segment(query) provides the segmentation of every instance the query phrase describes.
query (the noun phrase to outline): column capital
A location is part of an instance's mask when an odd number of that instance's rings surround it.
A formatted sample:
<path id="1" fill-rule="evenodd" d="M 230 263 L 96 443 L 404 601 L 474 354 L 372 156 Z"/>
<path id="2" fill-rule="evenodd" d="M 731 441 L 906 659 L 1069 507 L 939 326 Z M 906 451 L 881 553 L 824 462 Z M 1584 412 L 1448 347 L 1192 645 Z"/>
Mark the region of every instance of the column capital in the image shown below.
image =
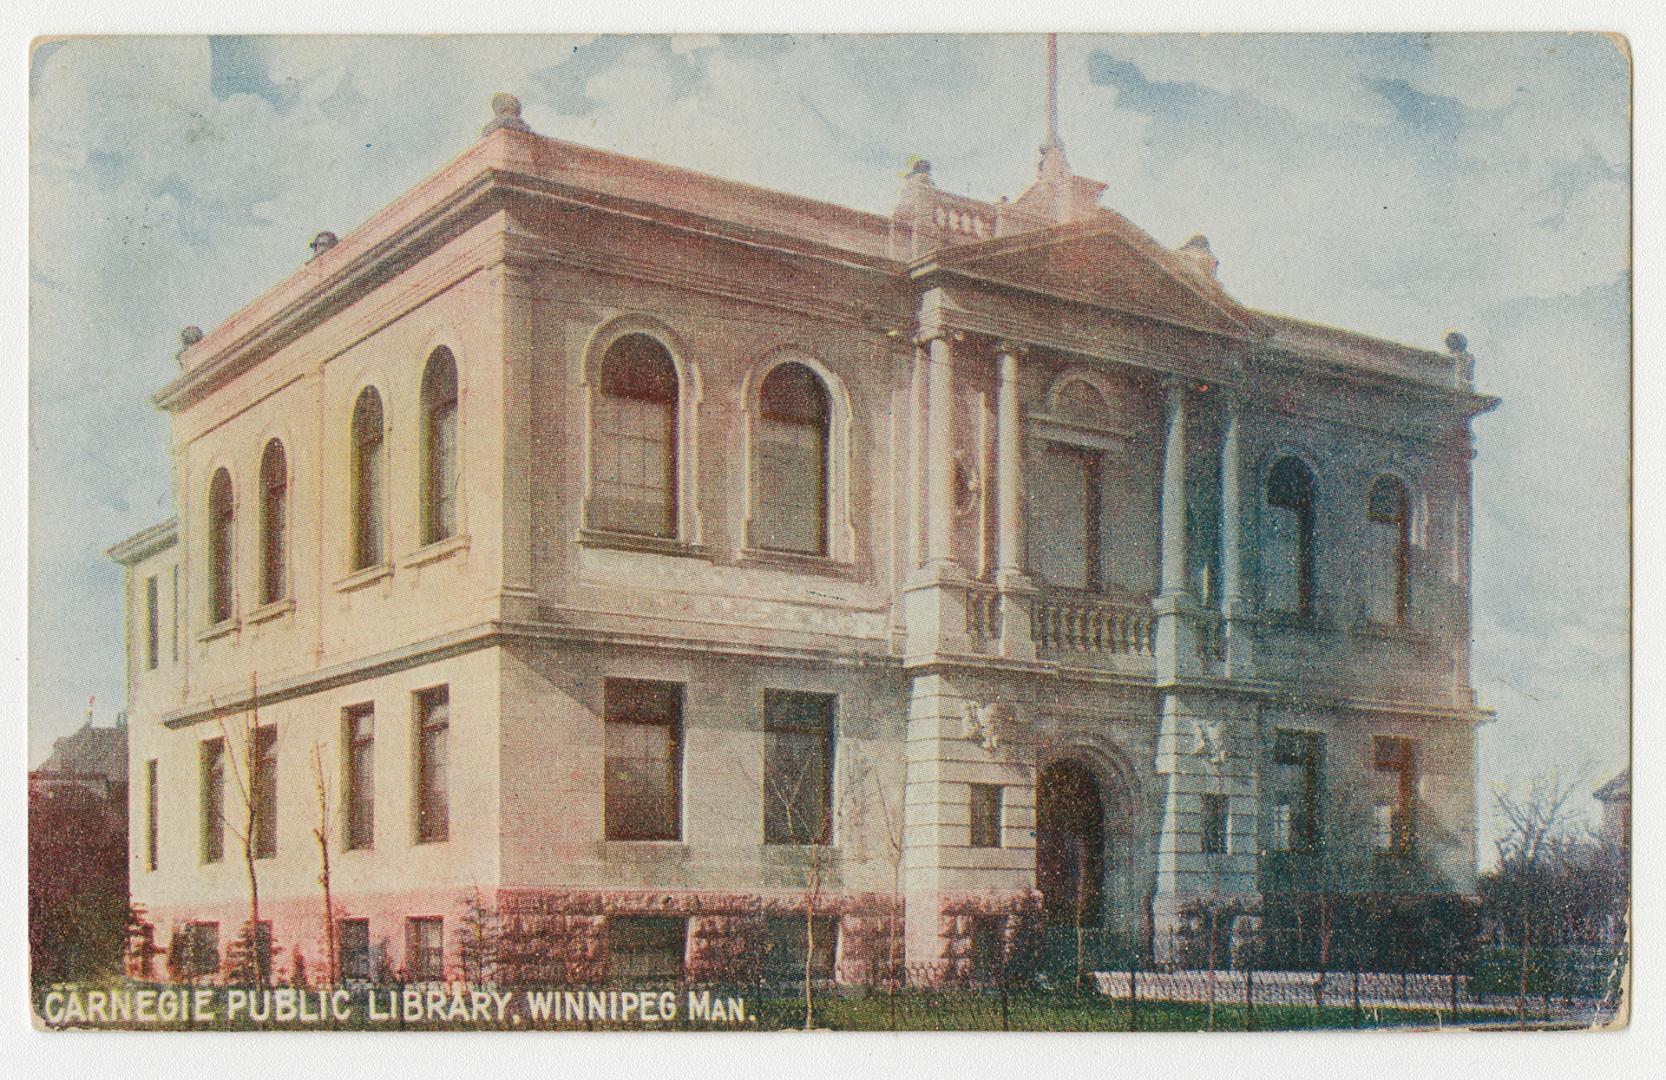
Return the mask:
<path id="1" fill-rule="evenodd" d="M 943 341 L 953 343 L 963 343 L 965 339 L 965 332 L 933 321 L 930 325 L 922 323 L 913 338 L 913 343 L 917 346 L 924 347 L 935 341 Z"/>
<path id="2" fill-rule="evenodd" d="M 994 344 L 994 350 L 997 355 L 1008 355 L 1021 358 L 1029 355 L 1031 348 L 1028 344 L 1004 339 L 997 339 Z"/>

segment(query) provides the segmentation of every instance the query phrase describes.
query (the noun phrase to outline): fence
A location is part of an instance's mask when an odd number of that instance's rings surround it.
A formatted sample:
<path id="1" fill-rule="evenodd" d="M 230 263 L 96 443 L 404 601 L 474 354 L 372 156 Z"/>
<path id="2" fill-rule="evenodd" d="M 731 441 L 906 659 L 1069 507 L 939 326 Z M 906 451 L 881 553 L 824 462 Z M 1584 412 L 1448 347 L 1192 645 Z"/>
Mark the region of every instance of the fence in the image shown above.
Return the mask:
<path id="1" fill-rule="evenodd" d="M 1246 1029 L 1294 1026 L 1293 1010 L 1312 1010 L 1317 1026 L 1379 1027 L 1382 1023 L 1588 1025 L 1609 1021 L 1618 1013 L 1617 987 L 1599 996 L 1580 996 L 1547 992 L 1527 995 L 1483 991 L 1466 975 L 1455 972 L 1447 975 L 1351 971 L 1335 972 L 1228 970 L 1130 971 L 1094 972 L 1095 987 L 1105 996 L 1127 1002 L 1136 1027 L 1139 1003 L 1211 1003 Z"/>

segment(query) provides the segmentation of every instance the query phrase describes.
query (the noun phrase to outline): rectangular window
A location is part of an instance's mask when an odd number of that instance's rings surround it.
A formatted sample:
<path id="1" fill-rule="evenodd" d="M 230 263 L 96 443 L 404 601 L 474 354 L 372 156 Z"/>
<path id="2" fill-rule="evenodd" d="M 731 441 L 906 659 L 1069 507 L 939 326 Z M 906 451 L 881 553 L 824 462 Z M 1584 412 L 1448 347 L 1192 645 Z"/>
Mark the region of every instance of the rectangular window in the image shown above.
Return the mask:
<path id="1" fill-rule="evenodd" d="M 804 979 L 808 957 L 811 980 L 830 980 L 834 974 L 839 919 L 832 915 L 816 915 L 809 921 L 803 914 L 766 917 L 764 951 L 762 965 L 765 978 L 774 981 L 794 981 Z"/>
<path id="2" fill-rule="evenodd" d="M 436 982 L 444 980 L 444 920 L 440 917 L 414 917 L 407 920 L 407 977 L 414 982 Z"/>
<path id="3" fill-rule="evenodd" d="M 639 916 L 612 916 L 607 919 L 607 981 L 612 985 L 629 986 L 680 981 L 683 974 L 687 920 L 679 917 Z"/>
<path id="4" fill-rule="evenodd" d="M 215 922 L 194 922 L 187 925 L 187 959 L 186 970 L 193 976 L 212 976 L 218 974 L 220 966 L 219 943 L 219 924 Z"/>
<path id="5" fill-rule="evenodd" d="M 676 400 L 654 400 L 603 393 L 596 400 L 593 452 L 595 469 L 590 496 L 588 520 L 594 528 L 670 538 L 676 535 Z"/>
<path id="6" fill-rule="evenodd" d="M 172 662 L 177 663 L 179 658 L 179 569 L 176 565 L 171 568 L 171 596 L 170 611 L 171 633 L 171 654 Z"/>
<path id="7" fill-rule="evenodd" d="M 205 863 L 219 862 L 224 856 L 224 817 L 225 745 L 223 739 L 214 738 L 200 744 L 200 758 L 201 856 Z"/>
<path id="8" fill-rule="evenodd" d="M 680 837 L 680 791 L 683 687 L 677 684 L 627 679 L 607 679 L 604 688 L 605 744 L 604 801 L 604 829 L 607 840 L 674 840 Z"/>
<path id="9" fill-rule="evenodd" d="M 272 971 L 272 923 L 268 920 L 262 920 L 254 925 L 253 941 L 248 943 L 253 946 L 255 968 L 259 979 L 263 984 L 271 979 Z M 245 939 L 247 934 L 247 924 L 245 924 Z"/>
<path id="10" fill-rule="evenodd" d="M 1321 837 L 1321 801 L 1320 770 L 1323 757 L 1324 737 L 1320 732 L 1281 729 L 1274 732 L 1272 785 L 1274 799 L 1289 810 L 1289 838 L 1286 846 L 1279 847 L 1275 835 L 1275 850 L 1309 852 L 1318 847 Z"/>
<path id="11" fill-rule="evenodd" d="M 1264 607 L 1269 611 L 1298 615 L 1307 614 L 1303 592 L 1302 517 L 1300 510 L 1286 506 L 1268 505 L 1266 512 L 1267 543 L 1261 562 Z"/>
<path id="12" fill-rule="evenodd" d="M 1051 444 L 1043 455 L 1033 504 L 1037 513 L 1036 527 L 1031 534 L 1031 553 L 1035 568 L 1047 583 L 1066 588 L 1097 590 L 1101 582 L 1101 533 L 1102 529 L 1101 454 L 1072 447 Z"/>
<path id="13" fill-rule="evenodd" d="M 374 825 L 374 707 L 366 704 L 348 708 L 344 714 L 344 730 L 345 846 L 349 851 L 373 847 Z"/>
<path id="14" fill-rule="evenodd" d="M 454 396 L 447 401 L 436 405 L 429 417 L 430 442 L 429 447 L 430 459 L 428 477 L 430 502 L 427 541 L 434 542 L 455 535 L 457 527 L 456 502 L 457 462 L 457 403 Z"/>
<path id="15" fill-rule="evenodd" d="M 446 841 L 449 832 L 447 783 L 448 767 L 449 687 L 439 687 L 416 694 L 417 726 L 416 754 L 417 806 L 417 841 L 423 843 Z"/>
<path id="16" fill-rule="evenodd" d="M 764 837 L 766 843 L 810 844 L 831 842 L 831 791 L 835 706 L 835 695 L 780 690 L 764 690 Z"/>
<path id="17" fill-rule="evenodd" d="M 1228 804 L 1226 795 L 1210 793 L 1201 796 L 1201 851 L 1206 854 L 1225 854 L 1228 850 Z"/>
<path id="18" fill-rule="evenodd" d="M 146 836 L 145 843 L 145 868 L 150 871 L 154 871 L 158 868 L 159 828 L 158 816 L 159 804 L 158 775 L 158 760 L 152 759 L 146 762 L 145 773 Z"/>
<path id="19" fill-rule="evenodd" d="M 348 982 L 370 982 L 372 977 L 371 964 L 370 929 L 369 920 L 361 918 L 338 919 L 337 942 L 341 978 Z"/>
<path id="20" fill-rule="evenodd" d="M 982 848 L 1002 847 L 1003 786 L 975 783 L 970 785 L 970 846 Z"/>
<path id="21" fill-rule="evenodd" d="M 974 978 L 981 981 L 988 981 L 1001 977 L 1006 969 L 1004 931 L 1005 917 L 984 915 L 974 917 L 972 925 L 972 961 Z"/>
<path id="22" fill-rule="evenodd" d="M 1411 856 L 1415 847 L 1415 813 L 1417 784 L 1414 741 L 1406 737 L 1378 736 L 1373 739 L 1373 761 L 1375 774 L 1377 850 L 1398 857 Z"/>
<path id="23" fill-rule="evenodd" d="M 146 625 L 145 629 L 146 651 L 146 669 L 155 670 L 159 663 L 160 626 L 159 595 L 159 582 L 156 576 L 146 578 Z"/>
<path id="24" fill-rule="evenodd" d="M 250 770 L 253 808 L 253 844 L 255 858 L 271 858 L 277 855 L 277 731 L 275 726 L 267 725 L 254 729 L 254 752 Z"/>
<path id="25" fill-rule="evenodd" d="M 825 554 L 827 530 L 827 431 L 825 423 L 786 422 L 766 415 L 757 418 L 754 442 L 749 543 L 758 548 L 816 555 Z"/>

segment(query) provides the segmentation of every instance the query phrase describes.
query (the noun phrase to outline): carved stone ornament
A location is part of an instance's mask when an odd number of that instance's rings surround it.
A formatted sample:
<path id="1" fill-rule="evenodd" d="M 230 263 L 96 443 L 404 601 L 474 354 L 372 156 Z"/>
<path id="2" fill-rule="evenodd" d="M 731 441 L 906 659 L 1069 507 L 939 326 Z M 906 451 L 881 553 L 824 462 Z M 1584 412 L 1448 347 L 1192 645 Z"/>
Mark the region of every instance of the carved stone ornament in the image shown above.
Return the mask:
<path id="1" fill-rule="evenodd" d="M 1208 720 L 1200 717 L 1193 717 L 1193 744 L 1190 751 L 1194 756 L 1210 759 L 1219 763 L 1227 755 L 1232 735 L 1232 725 L 1229 719 Z"/>
<path id="2" fill-rule="evenodd" d="M 985 751 L 994 752 L 999 748 L 1002 738 L 1010 735 L 1016 720 L 1016 711 L 1010 703 L 997 701 L 982 704 L 970 701 L 963 704 L 964 737 L 978 742 Z"/>

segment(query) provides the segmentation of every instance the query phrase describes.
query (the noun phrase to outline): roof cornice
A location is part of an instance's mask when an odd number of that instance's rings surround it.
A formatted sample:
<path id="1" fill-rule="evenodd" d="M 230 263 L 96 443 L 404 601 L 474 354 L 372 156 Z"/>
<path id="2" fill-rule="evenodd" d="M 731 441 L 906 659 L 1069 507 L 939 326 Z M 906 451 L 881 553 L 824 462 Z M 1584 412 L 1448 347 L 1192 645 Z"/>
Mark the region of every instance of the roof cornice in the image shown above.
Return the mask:
<path id="1" fill-rule="evenodd" d="M 125 566 L 129 566 L 153 554 L 171 547 L 177 543 L 177 518 L 170 518 L 165 521 L 150 526 L 110 547 L 105 553 L 112 560 Z"/>

